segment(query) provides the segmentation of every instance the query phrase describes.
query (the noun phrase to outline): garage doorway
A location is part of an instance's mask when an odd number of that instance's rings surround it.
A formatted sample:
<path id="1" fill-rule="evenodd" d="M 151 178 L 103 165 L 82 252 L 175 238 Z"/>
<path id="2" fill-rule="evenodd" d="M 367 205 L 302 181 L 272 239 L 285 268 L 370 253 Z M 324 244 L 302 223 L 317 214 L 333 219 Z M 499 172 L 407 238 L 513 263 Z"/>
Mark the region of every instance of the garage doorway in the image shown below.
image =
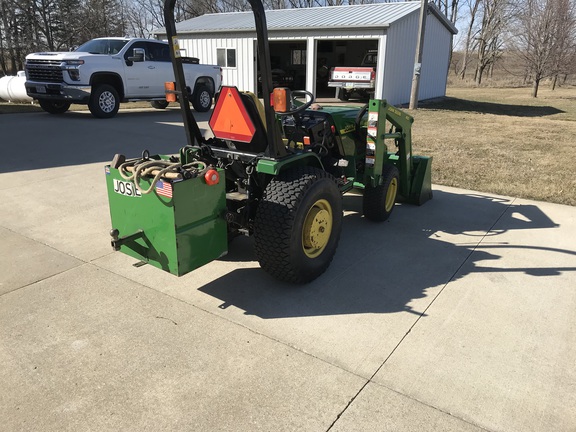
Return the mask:
<path id="1" fill-rule="evenodd" d="M 356 67 L 360 66 L 366 52 L 378 49 L 378 40 L 352 40 L 348 39 L 338 40 L 331 39 L 329 40 L 318 40 L 317 45 L 317 69 L 316 97 L 335 97 L 335 89 L 328 87 L 329 73 L 331 68 L 338 66 L 345 66 Z"/>
<path id="2" fill-rule="evenodd" d="M 372 39 L 318 39 L 316 45 L 316 76 L 315 97 L 320 98 L 335 98 L 335 89 L 328 87 L 331 68 L 337 66 L 360 66 L 366 52 L 378 49 L 378 40 Z M 287 87 L 293 90 L 306 90 L 306 66 L 307 46 L 306 41 L 273 41 L 269 42 L 273 87 Z M 262 98 L 260 72 L 257 63 L 257 88 L 258 96 Z"/>
<path id="3" fill-rule="evenodd" d="M 269 41 L 270 56 L 272 72 L 273 87 L 287 87 L 293 90 L 301 90 L 306 88 L 306 41 Z M 259 65 L 257 65 L 258 94 L 261 98 L 261 82 L 259 69 Z"/>

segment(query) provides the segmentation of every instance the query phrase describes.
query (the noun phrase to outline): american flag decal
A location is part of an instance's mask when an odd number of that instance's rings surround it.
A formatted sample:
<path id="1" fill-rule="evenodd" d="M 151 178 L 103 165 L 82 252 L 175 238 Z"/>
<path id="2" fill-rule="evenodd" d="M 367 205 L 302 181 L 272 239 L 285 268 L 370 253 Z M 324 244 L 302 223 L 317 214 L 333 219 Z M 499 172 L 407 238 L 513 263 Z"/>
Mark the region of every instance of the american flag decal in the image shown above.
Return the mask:
<path id="1" fill-rule="evenodd" d="M 168 182 L 162 181 L 158 181 L 156 184 L 156 193 L 159 195 L 166 196 L 164 197 L 172 198 L 172 185 Z"/>

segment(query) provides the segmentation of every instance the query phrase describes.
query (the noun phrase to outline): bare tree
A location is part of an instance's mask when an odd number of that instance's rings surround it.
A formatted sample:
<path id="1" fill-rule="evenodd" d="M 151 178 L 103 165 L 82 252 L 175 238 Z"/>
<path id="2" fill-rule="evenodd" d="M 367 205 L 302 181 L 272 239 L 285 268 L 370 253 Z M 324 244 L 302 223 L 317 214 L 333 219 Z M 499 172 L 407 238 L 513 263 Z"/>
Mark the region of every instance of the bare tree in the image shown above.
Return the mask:
<path id="1" fill-rule="evenodd" d="M 513 40 L 515 51 L 530 72 L 532 79 L 532 96 L 537 97 L 541 81 L 573 66 L 574 57 L 575 19 L 575 13 L 574 0 L 527 0 L 523 8 L 519 8 L 516 18 Z"/>
<path id="2" fill-rule="evenodd" d="M 559 0 L 557 6 L 557 21 L 556 38 L 558 39 L 557 46 L 557 53 L 555 56 L 555 62 L 552 74 L 552 80 L 551 89 L 555 89 L 560 75 L 564 75 L 564 82 L 567 75 L 576 71 L 576 6 L 575 2 L 567 0 Z"/>
<path id="3" fill-rule="evenodd" d="M 459 8 L 460 0 L 432 0 L 431 3 L 434 3 L 443 14 L 453 23 L 455 23 L 458 17 Z"/>
<path id="4" fill-rule="evenodd" d="M 463 80 L 465 76 L 470 59 L 469 56 L 471 50 L 473 50 L 476 44 L 476 38 L 479 31 L 476 27 L 476 22 L 478 10 L 480 6 L 481 0 L 469 0 L 468 4 L 469 10 L 469 21 L 467 27 L 467 31 L 465 40 L 464 45 L 464 51 L 462 60 L 462 64 L 461 68 L 459 72 L 460 78 Z"/>
<path id="5" fill-rule="evenodd" d="M 0 0 L 0 13 L 1 25 L 0 32 L 2 36 L 0 40 L 2 42 L 0 54 L 2 58 L 2 70 L 4 74 L 13 74 L 17 71 L 15 46 L 14 37 L 17 31 L 16 18 L 16 6 L 12 0 Z"/>
<path id="6" fill-rule="evenodd" d="M 477 63 L 475 75 L 475 82 L 479 85 L 481 84 L 484 72 L 486 68 L 493 64 L 501 55 L 503 43 L 502 34 L 504 33 L 510 11 L 508 0 L 480 0 L 481 12 L 481 26 L 476 38 L 477 42 L 476 48 L 477 58 Z"/>

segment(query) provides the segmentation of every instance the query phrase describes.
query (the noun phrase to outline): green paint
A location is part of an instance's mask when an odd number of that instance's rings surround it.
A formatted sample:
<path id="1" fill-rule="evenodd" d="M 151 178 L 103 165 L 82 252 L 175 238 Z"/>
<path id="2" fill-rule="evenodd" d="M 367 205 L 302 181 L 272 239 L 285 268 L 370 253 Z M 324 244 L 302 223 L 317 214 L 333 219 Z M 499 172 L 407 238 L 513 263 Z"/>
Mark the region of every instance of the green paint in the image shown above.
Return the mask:
<path id="1" fill-rule="evenodd" d="M 142 231 L 141 235 L 121 246 L 121 252 L 179 276 L 189 272 L 227 253 L 227 225 L 224 217 L 226 209 L 224 171 L 219 170 L 221 180 L 218 185 L 208 186 L 203 177 L 171 182 L 173 193 L 173 198 L 158 195 L 156 191 L 138 196 L 126 196 L 115 191 L 114 179 L 125 182 L 116 169 L 108 166 L 110 173 L 106 175 L 109 203 L 113 230 L 117 229 L 121 238 Z M 151 179 L 142 179 L 141 184 L 143 189 L 149 188 Z"/>

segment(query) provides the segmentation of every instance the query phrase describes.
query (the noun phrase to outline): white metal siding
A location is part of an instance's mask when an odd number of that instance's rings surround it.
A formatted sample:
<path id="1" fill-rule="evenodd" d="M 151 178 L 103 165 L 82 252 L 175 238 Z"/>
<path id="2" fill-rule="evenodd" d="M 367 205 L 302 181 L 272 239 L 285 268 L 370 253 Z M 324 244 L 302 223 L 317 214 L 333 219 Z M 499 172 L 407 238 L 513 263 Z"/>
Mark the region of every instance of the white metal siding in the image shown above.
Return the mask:
<path id="1" fill-rule="evenodd" d="M 229 48 L 236 49 L 236 67 L 222 67 L 223 80 L 223 84 L 236 86 L 240 89 L 255 92 L 254 43 L 253 37 L 245 38 L 237 38 L 229 36 L 230 37 L 204 38 L 179 38 L 181 48 L 186 49 L 187 56 L 198 57 L 201 64 L 217 64 L 217 48 Z"/>
<path id="2" fill-rule="evenodd" d="M 422 72 L 419 91 L 419 100 L 427 99 L 444 96 L 446 91 L 446 84 L 449 64 L 450 44 L 451 35 L 444 25 L 437 20 L 434 16 L 429 15 L 426 24 L 425 39 L 422 66 Z"/>
<path id="3" fill-rule="evenodd" d="M 384 84 L 382 94 L 375 96 L 386 99 L 389 103 L 397 105 L 409 102 L 414 65 L 415 52 L 417 39 L 418 17 L 418 13 L 414 13 L 395 23 L 388 31 L 384 72 Z"/>
<path id="4" fill-rule="evenodd" d="M 389 28 L 373 29 L 375 28 L 335 29 L 311 28 L 306 31 L 275 30 L 269 31 L 269 40 L 274 41 L 290 40 L 306 42 L 308 48 L 316 45 L 315 40 L 364 39 L 379 40 L 379 48 L 383 58 L 379 59 L 375 97 L 387 99 L 389 103 L 398 105 L 409 103 L 413 74 L 419 15 L 418 10 L 410 14 L 393 22 Z M 179 35 L 180 46 L 185 49 L 188 56 L 198 57 L 203 64 L 217 64 L 216 52 L 217 48 L 236 48 L 236 60 L 237 64 L 235 68 L 223 68 L 223 84 L 236 86 L 240 89 L 256 92 L 255 43 L 255 32 L 244 32 L 216 33 Z M 434 14 L 429 14 L 427 19 L 422 71 L 419 94 L 419 100 L 441 96 L 445 94 L 451 32 Z M 314 91 L 310 77 L 307 81 L 307 91 Z M 308 64 L 308 74 L 315 66 L 314 60 L 314 66 Z M 308 52 L 308 63 L 312 53 Z"/>

